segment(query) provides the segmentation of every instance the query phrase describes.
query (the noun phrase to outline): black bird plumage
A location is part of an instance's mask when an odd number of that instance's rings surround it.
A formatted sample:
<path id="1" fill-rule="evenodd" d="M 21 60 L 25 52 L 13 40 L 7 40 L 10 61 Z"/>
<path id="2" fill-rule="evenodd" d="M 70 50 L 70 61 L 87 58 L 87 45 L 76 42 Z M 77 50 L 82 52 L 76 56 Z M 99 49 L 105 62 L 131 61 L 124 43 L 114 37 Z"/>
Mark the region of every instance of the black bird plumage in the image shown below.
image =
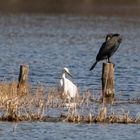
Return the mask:
<path id="1" fill-rule="evenodd" d="M 119 46 L 122 40 L 122 38 L 120 34 L 114 34 L 110 33 L 112 34 L 107 34 L 106 37 L 105 41 L 102 45 L 96 57 L 96 61 L 95 62 L 90 69 L 90 72 L 93 68 L 94 70 L 94 68 L 99 61 L 106 59 L 108 59 L 109 64 L 110 62 L 110 57 L 115 53 Z"/>

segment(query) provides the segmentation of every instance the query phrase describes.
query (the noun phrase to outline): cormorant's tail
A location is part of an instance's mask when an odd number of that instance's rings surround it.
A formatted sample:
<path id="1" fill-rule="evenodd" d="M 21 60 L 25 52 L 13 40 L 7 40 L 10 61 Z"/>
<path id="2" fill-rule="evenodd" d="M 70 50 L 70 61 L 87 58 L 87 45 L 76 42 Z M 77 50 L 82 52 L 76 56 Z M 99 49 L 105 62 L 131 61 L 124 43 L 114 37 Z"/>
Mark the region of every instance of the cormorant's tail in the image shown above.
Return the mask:
<path id="1" fill-rule="evenodd" d="M 92 66 L 90 69 L 90 71 L 93 70 L 96 65 L 98 61 L 96 61 Z"/>

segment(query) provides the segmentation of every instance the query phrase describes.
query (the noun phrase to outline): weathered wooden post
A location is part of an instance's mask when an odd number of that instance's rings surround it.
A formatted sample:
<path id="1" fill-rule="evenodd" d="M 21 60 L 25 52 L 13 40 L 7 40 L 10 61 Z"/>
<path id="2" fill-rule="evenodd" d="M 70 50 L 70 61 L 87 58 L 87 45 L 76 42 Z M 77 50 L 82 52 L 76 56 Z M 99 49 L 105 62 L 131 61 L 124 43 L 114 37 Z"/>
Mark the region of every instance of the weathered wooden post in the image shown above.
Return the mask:
<path id="1" fill-rule="evenodd" d="M 114 73 L 114 64 L 110 63 L 103 63 L 102 74 L 102 98 L 104 103 L 113 103 L 114 100 L 115 90 Z"/>
<path id="2" fill-rule="evenodd" d="M 18 90 L 18 94 L 22 95 L 26 95 L 28 92 L 28 86 L 29 88 L 28 84 L 29 86 L 28 81 L 29 66 L 27 65 L 20 65 L 20 71 L 19 75 L 17 88 Z"/>

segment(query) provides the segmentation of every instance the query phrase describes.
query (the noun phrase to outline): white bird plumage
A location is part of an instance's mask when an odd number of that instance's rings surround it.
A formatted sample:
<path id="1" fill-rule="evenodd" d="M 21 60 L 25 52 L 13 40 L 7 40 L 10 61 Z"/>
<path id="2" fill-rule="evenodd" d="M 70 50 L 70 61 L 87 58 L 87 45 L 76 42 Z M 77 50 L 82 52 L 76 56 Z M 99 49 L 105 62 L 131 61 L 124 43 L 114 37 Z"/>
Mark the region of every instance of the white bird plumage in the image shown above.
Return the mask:
<path id="1" fill-rule="evenodd" d="M 70 102 L 70 100 L 75 98 L 76 96 L 77 98 L 78 92 L 78 88 L 77 87 L 73 82 L 66 78 L 66 74 L 70 75 L 71 76 L 72 76 L 70 72 L 69 73 L 69 69 L 65 67 L 63 70 L 62 76 L 60 80 L 60 87 L 62 91 L 63 96 L 65 96 Z"/>

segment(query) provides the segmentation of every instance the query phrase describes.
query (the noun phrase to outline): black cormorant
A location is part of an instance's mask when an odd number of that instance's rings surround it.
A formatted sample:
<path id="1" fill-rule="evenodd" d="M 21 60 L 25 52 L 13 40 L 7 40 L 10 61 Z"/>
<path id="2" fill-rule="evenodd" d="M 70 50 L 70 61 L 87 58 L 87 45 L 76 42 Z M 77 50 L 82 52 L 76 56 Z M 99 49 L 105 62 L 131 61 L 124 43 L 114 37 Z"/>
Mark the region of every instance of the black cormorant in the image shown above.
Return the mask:
<path id="1" fill-rule="evenodd" d="M 94 68 L 99 61 L 106 59 L 108 59 L 109 64 L 110 62 L 110 57 L 115 53 L 119 46 L 122 40 L 122 39 L 121 35 L 116 33 L 117 34 L 114 34 L 110 33 L 112 34 L 107 34 L 106 37 L 105 41 L 102 45 L 96 57 L 96 61 L 92 66 L 90 69 L 90 71 Z"/>

